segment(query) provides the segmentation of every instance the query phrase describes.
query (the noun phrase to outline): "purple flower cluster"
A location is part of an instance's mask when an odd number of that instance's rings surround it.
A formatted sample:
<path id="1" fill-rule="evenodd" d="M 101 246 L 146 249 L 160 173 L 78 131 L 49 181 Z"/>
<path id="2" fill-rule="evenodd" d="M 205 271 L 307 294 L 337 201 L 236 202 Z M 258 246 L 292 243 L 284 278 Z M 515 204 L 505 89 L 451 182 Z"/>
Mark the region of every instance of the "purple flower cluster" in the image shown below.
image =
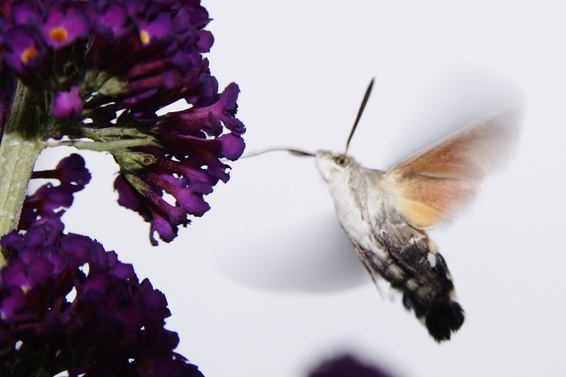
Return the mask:
<path id="1" fill-rule="evenodd" d="M 157 245 L 152 233 L 157 232 L 162 240 L 169 242 L 176 237 L 178 225 L 187 225 L 190 221 L 187 215 L 201 216 L 211 208 L 202 197 L 212 192 L 214 185 L 220 180 L 227 183 L 229 166 L 218 158 L 234 160 L 240 157 L 244 148 L 243 139 L 239 136 L 244 130 L 242 125 L 234 116 L 238 89 L 235 84 L 230 84 L 212 105 L 175 113 L 162 117 L 156 126 L 160 136 L 160 141 L 167 147 L 155 146 L 139 147 L 134 150 L 135 155 L 131 153 L 116 155 L 121 167 L 121 176 L 116 179 L 114 187 L 118 191 L 120 204 L 137 212 L 147 221 L 151 222 L 151 243 Z M 163 191 L 175 197 L 176 203 L 169 203 L 163 197 Z M 222 134 L 223 123 L 233 133 Z M 150 163 L 140 160 L 137 156 L 144 156 Z"/>
<path id="2" fill-rule="evenodd" d="M 2 238 L 0 244 L 10 263 L 0 270 L 0 376 L 50 376 L 68 370 L 70 376 L 170 376 L 203 377 L 198 369 L 173 351 L 178 342 L 177 334 L 164 329 L 165 318 L 170 316 L 165 296 L 153 287 L 147 279 L 139 283 L 131 265 L 120 262 L 114 252 L 108 252 L 98 243 L 85 236 L 63 233 L 63 225 L 58 218 L 49 218 L 32 225 L 24 235 L 14 231 Z"/>
<path id="3" fill-rule="evenodd" d="M 178 226 L 190 224 L 190 216 L 200 216 L 210 208 L 202 197 L 210 193 L 218 180 L 227 182 L 229 167 L 225 161 L 239 159 L 245 147 L 242 137 L 246 127 L 236 118 L 238 86 L 232 83 L 220 94 L 217 81 L 210 73 L 208 60 L 202 54 L 209 52 L 213 42 L 212 34 L 204 28 L 211 19 L 199 0 L 118 0 L 114 1 L 20 0 L 2 3 L 0 17 L 0 86 L 0 127 L 4 125 L 10 102 L 3 100 L 2 93 L 11 93 L 9 86 L 15 78 L 43 97 L 36 103 L 48 126 L 42 132 L 43 139 L 91 140 L 98 150 L 110 150 L 120 166 L 120 175 L 115 184 L 121 205 L 136 211 L 151 224 L 151 243 L 156 244 L 154 233 L 167 243 L 176 237 Z M 186 109 L 162 115 L 159 110 L 178 101 L 185 103 Z"/>
<path id="4" fill-rule="evenodd" d="M 226 163 L 239 159 L 244 150 L 244 124 L 236 118 L 239 87 L 232 82 L 221 92 L 205 57 L 213 43 L 212 33 L 204 29 L 211 19 L 199 0 L 15 0 L 0 2 L 0 140 L 30 141 L 35 146 L 30 156 L 46 146 L 69 145 L 85 149 L 111 152 L 121 171 L 115 182 L 119 204 L 137 212 L 150 224 L 150 241 L 156 246 L 155 234 L 168 243 L 175 238 L 179 227 L 189 224 L 192 216 L 201 216 L 210 208 L 204 198 L 219 181 L 228 182 L 230 166 Z M 32 172 L 32 178 L 51 180 L 26 197 L 21 213 L 18 228 L 0 239 L 1 252 L 7 264 L 0 269 L 0 376 L 51 376 L 67 371 L 69 376 L 140 376 L 203 377 L 196 367 L 174 351 L 178 343 L 177 334 L 164 329 L 165 320 L 170 314 L 164 294 L 153 288 L 147 279 L 139 282 L 131 265 L 120 262 L 114 252 L 107 252 L 100 244 L 85 236 L 63 233 L 62 215 L 72 204 L 74 195 L 91 180 L 82 157 L 72 154 L 60 162 L 55 169 Z M 182 110 L 166 113 L 165 107 L 180 102 Z M 23 191 L 14 207 L 19 212 Z M 35 154 L 27 165 L 28 179 Z"/>

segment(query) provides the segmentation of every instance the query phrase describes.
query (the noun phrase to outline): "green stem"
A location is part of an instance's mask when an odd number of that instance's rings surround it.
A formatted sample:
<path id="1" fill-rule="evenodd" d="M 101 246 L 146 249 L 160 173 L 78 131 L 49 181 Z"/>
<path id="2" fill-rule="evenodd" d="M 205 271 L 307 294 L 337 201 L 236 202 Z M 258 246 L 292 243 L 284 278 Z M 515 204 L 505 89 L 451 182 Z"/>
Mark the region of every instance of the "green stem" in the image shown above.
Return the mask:
<path id="1" fill-rule="evenodd" d="M 83 126 L 85 127 L 81 127 L 81 131 L 85 137 L 96 140 L 103 140 L 106 138 L 111 138 L 116 137 L 123 138 L 130 137 L 137 138 L 146 136 L 147 134 L 139 131 L 138 129 L 132 128 L 113 127 L 103 128 L 97 128 L 89 127 Z"/>
<path id="2" fill-rule="evenodd" d="M 129 148 L 152 145 L 156 145 L 154 138 L 149 136 L 144 138 L 134 139 L 117 140 L 100 142 L 73 140 L 49 142 L 43 144 L 48 147 L 69 146 L 84 150 L 101 151 L 107 151 L 109 152 L 122 150 Z"/>
<path id="3" fill-rule="evenodd" d="M 4 235 L 17 228 L 29 180 L 31 176 L 34 164 L 43 147 L 40 141 L 40 136 L 43 129 L 42 123 L 39 119 L 39 106 L 41 97 L 31 92 L 21 84 L 18 84 L 8 119 L 4 129 L 0 146 L 0 236 Z M 0 254 L 0 267 L 5 264 L 4 256 Z"/>

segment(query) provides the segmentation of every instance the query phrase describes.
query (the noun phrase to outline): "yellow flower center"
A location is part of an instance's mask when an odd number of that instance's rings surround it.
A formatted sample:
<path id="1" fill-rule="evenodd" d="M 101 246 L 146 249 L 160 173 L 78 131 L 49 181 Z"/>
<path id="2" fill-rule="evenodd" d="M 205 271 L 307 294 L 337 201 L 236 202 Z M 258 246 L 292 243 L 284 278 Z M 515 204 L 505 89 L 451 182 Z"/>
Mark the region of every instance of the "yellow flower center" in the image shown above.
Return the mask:
<path id="1" fill-rule="evenodd" d="M 32 46 L 26 49 L 25 49 L 21 55 L 21 61 L 25 64 L 26 64 L 30 61 L 29 60 L 37 56 L 39 52 L 38 51 L 35 47 L 36 46 Z"/>
<path id="2" fill-rule="evenodd" d="M 140 39 L 143 44 L 146 45 L 150 43 L 150 34 L 145 31 L 141 31 L 140 34 Z"/>
<path id="3" fill-rule="evenodd" d="M 49 33 L 49 37 L 50 39 L 60 43 L 64 42 L 67 38 L 68 36 L 67 32 L 64 28 L 60 27 L 56 27 L 58 28 L 53 28 Z"/>

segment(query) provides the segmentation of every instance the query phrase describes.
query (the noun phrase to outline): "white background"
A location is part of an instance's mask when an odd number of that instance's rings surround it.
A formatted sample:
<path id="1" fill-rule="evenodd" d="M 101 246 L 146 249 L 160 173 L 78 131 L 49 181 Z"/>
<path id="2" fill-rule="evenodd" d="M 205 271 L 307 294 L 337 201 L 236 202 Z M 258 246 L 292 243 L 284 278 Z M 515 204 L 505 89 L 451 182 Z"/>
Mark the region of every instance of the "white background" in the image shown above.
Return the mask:
<path id="1" fill-rule="evenodd" d="M 503 173 L 490 179 L 473 208 L 461 220 L 432 233 L 454 276 L 458 297 L 467 314 L 465 324 L 449 343 L 436 344 L 423 326 L 394 299 L 382 298 L 360 265 L 334 217 L 332 202 L 312 160 L 282 153 L 274 153 L 234 162 L 230 183 L 218 186 L 209 198 L 213 210 L 181 232 L 175 242 L 152 249 L 148 241 L 148 226 L 137 215 L 117 206 L 111 184 L 118 169 L 109 156 L 84 153 L 94 178 L 64 218 L 68 230 L 93 236 L 135 266 L 140 278 L 149 277 L 156 288 L 166 293 L 173 314 L 166 327 L 181 333 L 180 352 L 198 365 L 207 377 L 304 376 L 314 365 L 337 352 L 353 352 L 366 361 L 382 365 L 399 377 L 508 376 L 559 376 L 566 370 L 565 235 L 566 199 L 566 7 L 559 1 L 309 1 L 229 1 L 204 1 L 214 21 L 209 25 L 216 39 L 210 58 L 212 71 L 223 86 L 234 80 L 241 86 L 239 117 L 248 127 L 246 138 L 249 151 L 279 144 L 313 151 L 321 148 L 341 151 L 370 77 L 377 77 L 374 91 L 349 151 L 367 167 L 386 169 L 400 159 L 500 104 L 522 98 L 528 102 L 520 149 Z"/>

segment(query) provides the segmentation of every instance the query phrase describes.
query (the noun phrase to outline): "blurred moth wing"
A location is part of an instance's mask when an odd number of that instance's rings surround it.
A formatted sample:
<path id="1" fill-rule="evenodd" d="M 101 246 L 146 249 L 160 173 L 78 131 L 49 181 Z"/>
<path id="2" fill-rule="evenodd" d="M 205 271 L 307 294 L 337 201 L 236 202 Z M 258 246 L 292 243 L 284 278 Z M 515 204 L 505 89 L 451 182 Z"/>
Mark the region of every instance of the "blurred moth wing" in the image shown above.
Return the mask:
<path id="1" fill-rule="evenodd" d="M 427 148 L 409 157 L 386 172 L 384 178 L 390 185 L 397 210 L 402 214 L 410 225 L 418 229 L 427 229 L 445 221 L 454 219 L 469 207 L 482 183 L 489 174 L 501 169 L 515 149 L 518 142 L 520 127 L 521 107 L 516 104 L 495 110 L 456 133 Z"/>

